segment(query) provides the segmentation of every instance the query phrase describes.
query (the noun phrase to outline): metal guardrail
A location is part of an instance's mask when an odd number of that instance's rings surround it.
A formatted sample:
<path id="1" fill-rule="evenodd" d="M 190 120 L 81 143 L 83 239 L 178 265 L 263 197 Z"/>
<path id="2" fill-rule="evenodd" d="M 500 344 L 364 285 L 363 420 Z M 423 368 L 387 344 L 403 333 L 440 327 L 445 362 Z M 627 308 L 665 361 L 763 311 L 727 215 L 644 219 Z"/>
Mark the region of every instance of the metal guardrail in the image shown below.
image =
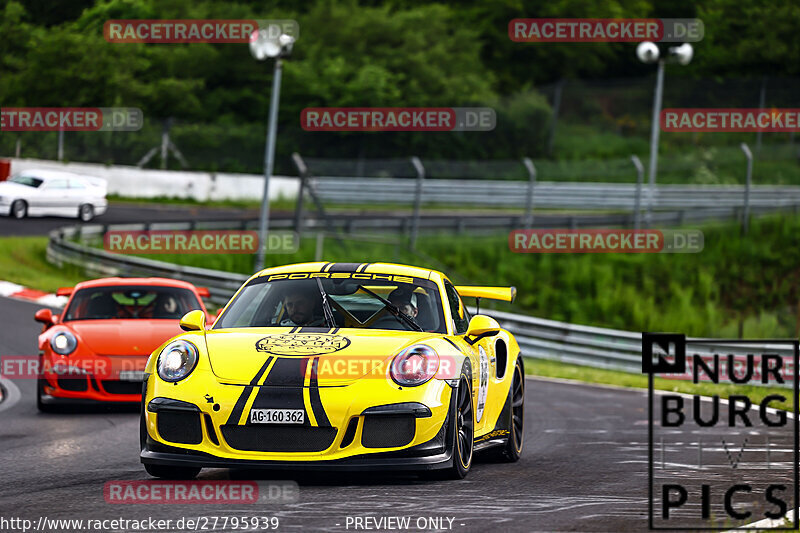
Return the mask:
<path id="1" fill-rule="evenodd" d="M 389 203 L 413 205 L 419 193 L 423 203 L 449 205 L 475 205 L 527 209 L 530 195 L 535 209 L 612 209 L 633 210 L 636 205 L 636 184 L 538 182 L 532 187 L 528 182 L 505 180 L 475 180 L 392 178 L 378 178 L 313 176 L 312 181 L 315 192 L 322 200 L 337 203 Z M 730 208 L 744 206 L 745 186 L 715 185 L 656 185 L 652 200 L 652 209 L 680 209 L 718 207 Z M 800 186 L 752 186 L 750 193 L 750 206 L 787 206 L 800 204 Z M 650 205 L 649 186 L 642 189 L 641 201 L 644 207 Z M 421 192 L 417 191 L 421 181 Z"/>
<path id="2" fill-rule="evenodd" d="M 524 356 L 587 366 L 636 373 L 642 373 L 642 333 L 580 325 L 497 311 L 483 311 L 498 320 L 502 327 L 513 332 Z M 708 359 L 714 354 L 726 355 L 731 354 L 739 360 L 749 354 L 771 353 L 781 356 L 784 362 L 784 387 L 792 387 L 794 353 L 792 348 L 780 347 L 775 344 L 726 344 L 722 341 L 694 343 L 687 339 L 687 356 L 696 354 Z"/>
<path id="3" fill-rule="evenodd" d="M 641 373 L 641 355 L 642 333 L 579 325 L 499 311 L 484 309 L 484 313 L 491 315 L 505 328 L 514 334 L 525 356 L 593 367 Z M 171 263 L 114 254 L 69 240 L 79 236 L 88 238 L 100 236 L 108 227 L 100 225 L 88 225 L 62 228 L 51 232 L 47 250 L 48 261 L 58 265 L 68 264 L 80 266 L 93 276 L 162 276 L 181 279 L 210 289 L 212 303 L 224 305 L 248 276 L 221 271 L 176 265 Z M 767 345 L 688 344 L 693 354 L 708 355 L 715 353 L 746 355 L 749 349 L 764 350 Z M 200 227 L 200 223 L 171 224 L 150 224 L 150 229 L 184 229 Z M 781 354 L 787 361 L 792 361 L 792 350 L 770 347 L 769 352 Z M 114 229 L 140 230 L 144 225 L 115 225 Z M 212 227 L 219 229 L 224 222 L 203 223 L 205 229 Z"/>
<path id="4" fill-rule="evenodd" d="M 62 227 L 50 233 L 46 254 L 48 262 L 61 266 L 68 264 L 82 267 L 89 275 L 104 277 L 117 276 L 124 277 L 149 276 L 168 277 L 187 281 L 198 286 L 207 287 L 211 295 L 209 300 L 218 305 L 224 304 L 249 276 L 239 274 L 179 265 L 165 262 L 111 253 L 101 249 L 74 242 L 70 239 L 80 237 L 101 236 L 109 226 L 94 225 Z M 176 224 L 152 224 L 150 229 L 188 229 L 189 223 L 180 227 Z M 125 224 L 112 226 L 117 230 L 134 230 L 141 229 L 140 225 Z"/>

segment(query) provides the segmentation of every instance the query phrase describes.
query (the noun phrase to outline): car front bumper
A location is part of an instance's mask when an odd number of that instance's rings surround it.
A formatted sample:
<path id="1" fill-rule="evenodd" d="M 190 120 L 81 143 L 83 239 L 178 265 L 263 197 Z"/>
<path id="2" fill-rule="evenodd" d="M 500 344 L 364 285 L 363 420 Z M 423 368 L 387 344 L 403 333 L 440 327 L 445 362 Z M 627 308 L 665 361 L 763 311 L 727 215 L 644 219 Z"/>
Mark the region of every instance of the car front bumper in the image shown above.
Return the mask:
<path id="1" fill-rule="evenodd" d="M 255 460 L 217 457 L 209 453 L 166 445 L 157 442 L 147 436 L 140 454 L 140 461 L 145 464 L 182 467 L 256 469 L 277 470 L 325 471 L 424 471 L 448 468 L 453 465 L 452 442 L 447 433 L 447 420 L 435 438 L 422 444 L 398 451 L 373 453 L 337 459 L 309 461 L 295 460 Z"/>
<path id="2" fill-rule="evenodd" d="M 148 395 L 149 401 L 144 401 L 142 415 L 141 462 L 148 464 L 200 467 L 331 470 L 431 470 L 452 466 L 453 437 L 449 434 L 449 413 L 456 396 L 448 383 L 439 382 L 432 385 L 428 396 L 429 402 L 411 401 L 407 396 L 400 401 L 383 403 L 356 393 L 342 397 L 336 408 L 332 402 L 327 407 L 331 425 L 243 424 L 231 425 L 225 422 L 228 417 L 223 407 L 216 411 L 211 404 Z M 342 387 L 335 394 L 344 394 L 349 387 Z M 212 391 L 213 401 L 217 401 L 217 394 Z"/>

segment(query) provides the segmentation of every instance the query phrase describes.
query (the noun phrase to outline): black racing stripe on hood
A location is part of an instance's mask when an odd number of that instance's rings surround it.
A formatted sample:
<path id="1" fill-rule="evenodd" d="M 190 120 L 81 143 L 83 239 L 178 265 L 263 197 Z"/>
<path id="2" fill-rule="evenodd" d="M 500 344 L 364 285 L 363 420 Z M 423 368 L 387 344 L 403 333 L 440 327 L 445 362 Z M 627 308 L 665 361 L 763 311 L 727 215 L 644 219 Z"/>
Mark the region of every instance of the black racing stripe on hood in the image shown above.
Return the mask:
<path id="1" fill-rule="evenodd" d="M 305 405 L 303 396 L 306 365 L 309 358 L 290 357 L 292 358 L 278 358 L 272 368 L 263 385 L 259 387 L 251 408 L 256 409 L 302 409 L 305 413 Z M 304 425 L 309 426 L 310 422 L 306 415 Z M 251 424 L 248 419 L 247 424 Z"/>
<path id="2" fill-rule="evenodd" d="M 330 427 L 331 425 L 323 407 L 320 396 L 318 384 L 318 378 L 317 374 L 319 357 L 315 357 L 312 361 L 312 365 L 309 388 L 309 394 L 311 407 L 318 426 L 323 427 Z"/>
<path id="3" fill-rule="evenodd" d="M 257 385 L 262 376 L 268 367 L 273 357 L 269 356 L 257 373 L 255 377 L 251 380 L 250 385 L 246 386 L 237 401 L 226 424 L 238 424 L 245 406 L 250 396 L 255 385 Z"/>
<path id="4" fill-rule="evenodd" d="M 304 385 L 306 364 L 309 358 L 303 357 L 278 357 L 263 385 L 269 387 L 301 387 Z"/>

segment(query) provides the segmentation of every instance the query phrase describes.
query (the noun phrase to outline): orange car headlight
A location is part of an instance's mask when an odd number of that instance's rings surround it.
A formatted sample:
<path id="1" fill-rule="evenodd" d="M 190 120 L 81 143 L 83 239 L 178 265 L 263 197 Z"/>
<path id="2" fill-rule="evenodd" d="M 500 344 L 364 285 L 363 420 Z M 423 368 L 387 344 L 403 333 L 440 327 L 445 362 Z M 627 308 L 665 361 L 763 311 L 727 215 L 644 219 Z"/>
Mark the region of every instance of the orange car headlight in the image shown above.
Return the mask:
<path id="1" fill-rule="evenodd" d="M 62 355 L 68 355 L 75 351 L 77 347 L 77 339 L 70 331 L 61 331 L 52 336 L 50 340 L 50 346 L 55 353 Z"/>

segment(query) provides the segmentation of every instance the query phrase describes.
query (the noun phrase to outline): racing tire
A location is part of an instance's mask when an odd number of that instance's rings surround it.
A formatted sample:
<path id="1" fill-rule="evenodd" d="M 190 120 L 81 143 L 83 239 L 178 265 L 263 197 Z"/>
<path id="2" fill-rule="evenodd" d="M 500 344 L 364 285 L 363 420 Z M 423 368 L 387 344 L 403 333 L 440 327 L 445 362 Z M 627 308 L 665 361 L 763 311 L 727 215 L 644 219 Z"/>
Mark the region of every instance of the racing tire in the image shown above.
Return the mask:
<path id="1" fill-rule="evenodd" d="M 465 478 L 470 469 L 474 453 L 474 411 L 472 403 L 472 394 L 471 381 L 468 367 L 462 371 L 458 386 L 453 392 L 455 399 L 450 410 L 450 428 L 453 450 L 452 465 L 445 469 L 433 471 L 431 476 L 436 479 L 443 479 L 456 480 Z"/>
<path id="2" fill-rule="evenodd" d="M 173 480 L 191 480 L 195 478 L 202 469 L 199 467 L 179 467 L 162 465 L 148 464 L 144 464 L 145 469 L 149 475 L 157 478 Z"/>
<path id="3" fill-rule="evenodd" d="M 56 406 L 44 403 L 42 396 L 43 396 L 43 392 L 44 382 L 41 378 L 37 378 L 36 393 L 36 400 L 37 408 L 40 412 L 45 413 L 54 413 L 60 411 Z"/>
<path id="4" fill-rule="evenodd" d="M 23 200 L 15 200 L 12 204 L 10 210 L 10 215 L 14 218 L 18 219 L 22 219 L 26 217 L 28 211 L 28 207 L 27 203 Z"/>
<path id="5" fill-rule="evenodd" d="M 521 356 L 518 356 L 514 371 L 514 374 L 509 392 L 510 417 L 509 430 L 509 435 L 504 446 L 492 449 L 490 453 L 494 459 L 504 462 L 517 462 L 520 458 L 524 442 L 524 410 L 525 388 L 525 376 L 524 367 Z"/>
<path id="6" fill-rule="evenodd" d="M 87 222 L 91 221 L 94 217 L 94 209 L 92 205 L 88 204 L 82 204 L 78 210 L 78 219 L 83 222 Z"/>

